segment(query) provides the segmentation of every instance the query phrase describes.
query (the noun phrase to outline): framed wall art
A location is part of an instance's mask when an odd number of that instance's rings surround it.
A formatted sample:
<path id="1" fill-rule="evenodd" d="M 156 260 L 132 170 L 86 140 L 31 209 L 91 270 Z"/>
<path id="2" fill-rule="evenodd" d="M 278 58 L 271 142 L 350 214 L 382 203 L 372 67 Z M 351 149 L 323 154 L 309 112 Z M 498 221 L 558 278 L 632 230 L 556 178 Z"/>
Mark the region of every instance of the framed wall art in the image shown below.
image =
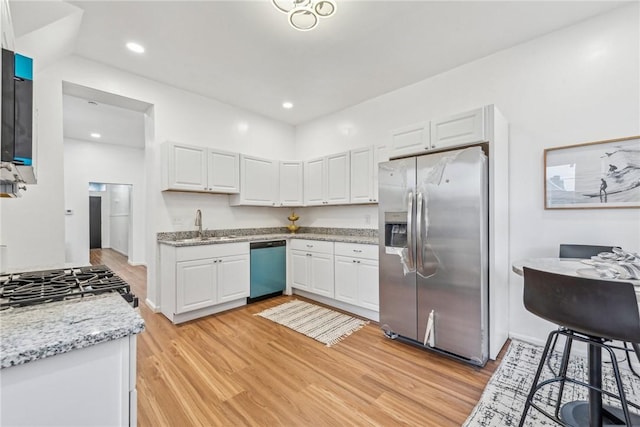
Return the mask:
<path id="1" fill-rule="evenodd" d="M 544 154 L 545 180 L 545 209 L 619 208 L 640 208 L 640 136 L 630 137 L 545 149 Z"/>

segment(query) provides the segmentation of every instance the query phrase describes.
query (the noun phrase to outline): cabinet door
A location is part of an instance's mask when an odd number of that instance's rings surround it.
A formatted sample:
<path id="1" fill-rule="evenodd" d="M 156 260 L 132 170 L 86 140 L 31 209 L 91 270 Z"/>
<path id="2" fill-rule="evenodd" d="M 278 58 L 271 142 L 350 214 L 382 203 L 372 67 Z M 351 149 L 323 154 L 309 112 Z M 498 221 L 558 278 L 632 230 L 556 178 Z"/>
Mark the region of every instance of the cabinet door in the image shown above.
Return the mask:
<path id="1" fill-rule="evenodd" d="M 305 205 L 320 205 L 325 204 L 325 177 L 326 173 L 325 158 L 306 161 L 304 165 L 304 195 Z"/>
<path id="2" fill-rule="evenodd" d="M 233 256 L 223 257 L 216 260 L 217 268 L 217 280 L 218 302 L 222 303 L 235 300 L 242 298 L 249 297 L 250 291 L 250 272 L 249 257 L 245 255 Z"/>
<path id="3" fill-rule="evenodd" d="M 355 259 L 341 256 L 335 256 L 335 299 L 355 305 L 357 304 L 357 297 L 358 285 L 357 281 L 358 277 L 357 266 L 357 260 Z"/>
<path id="4" fill-rule="evenodd" d="M 345 204 L 349 203 L 350 199 L 350 153 L 346 152 L 333 155 L 327 156 L 326 161 L 327 174 L 326 181 L 326 200 L 328 204 Z"/>
<path id="5" fill-rule="evenodd" d="M 174 143 L 168 143 L 166 148 L 168 165 L 167 166 L 168 175 L 167 180 L 167 188 L 173 190 L 196 191 L 206 191 L 208 187 L 207 178 L 207 149 L 203 147 L 196 147 Z"/>
<path id="6" fill-rule="evenodd" d="M 429 122 L 424 122 L 397 129 L 391 132 L 391 146 L 390 157 L 392 158 L 415 154 L 421 154 L 430 148 Z"/>
<path id="7" fill-rule="evenodd" d="M 308 259 L 311 257 L 308 253 L 300 251 L 291 251 L 291 266 L 292 278 L 291 283 L 294 288 L 305 290 L 310 290 L 308 264 Z"/>
<path id="8" fill-rule="evenodd" d="M 477 143 L 486 141 L 485 129 L 484 108 L 480 108 L 474 110 L 442 118 L 431 122 L 431 148 L 438 149 L 452 147 L 462 145 Z"/>
<path id="9" fill-rule="evenodd" d="M 303 175 L 303 162 L 299 161 L 281 161 L 279 177 L 280 188 L 279 193 L 281 206 L 302 206 L 304 202 L 303 195 L 304 176 Z"/>
<path id="10" fill-rule="evenodd" d="M 239 154 L 212 150 L 208 150 L 208 191 L 223 193 L 239 193 Z"/>
<path id="11" fill-rule="evenodd" d="M 314 253 L 309 257 L 310 261 L 309 275 L 310 285 L 310 292 L 329 297 L 334 299 L 334 266 L 333 255 L 329 255 L 320 253 Z"/>
<path id="12" fill-rule="evenodd" d="M 373 192 L 374 176 L 373 165 L 373 150 L 370 146 L 366 148 L 352 150 L 350 156 L 350 203 L 369 203 L 374 201 Z"/>
<path id="13" fill-rule="evenodd" d="M 278 195 L 279 186 L 278 173 L 278 162 L 273 160 L 241 155 L 241 173 L 240 204 L 249 205 L 275 206 Z"/>
<path id="14" fill-rule="evenodd" d="M 176 266 L 176 314 L 207 307 L 213 305 L 217 302 L 216 287 L 216 265 L 213 259 L 202 259 L 202 260 L 178 262 Z"/>
<path id="15" fill-rule="evenodd" d="M 379 311 L 379 286 L 378 261 L 363 259 L 357 263 L 358 269 L 358 276 L 357 280 L 358 286 L 358 301 L 357 305 L 376 311 Z"/>

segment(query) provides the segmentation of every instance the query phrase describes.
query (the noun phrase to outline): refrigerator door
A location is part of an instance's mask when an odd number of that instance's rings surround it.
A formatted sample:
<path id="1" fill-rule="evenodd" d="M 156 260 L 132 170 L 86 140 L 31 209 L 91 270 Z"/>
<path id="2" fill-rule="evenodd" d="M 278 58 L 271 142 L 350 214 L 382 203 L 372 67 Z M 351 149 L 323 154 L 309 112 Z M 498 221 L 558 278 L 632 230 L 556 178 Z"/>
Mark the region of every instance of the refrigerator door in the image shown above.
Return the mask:
<path id="1" fill-rule="evenodd" d="M 471 360 L 478 364 L 485 364 L 488 354 L 488 239 L 488 178 L 487 159 L 479 146 L 468 149 L 417 157 L 418 222 L 417 227 L 418 261 L 417 270 L 418 340 L 432 344 L 436 348 Z M 426 335 L 428 322 L 432 327 L 432 337 L 428 341 Z M 429 323 L 430 313 L 433 319 Z"/>
<path id="2" fill-rule="evenodd" d="M 384 330 L 416 340 L 417 333 L 416 283 L 415 266 L 415 243 L 414 234 L 416 158 L 407 158 L 379 164 L 379 229 L 381 233 L 379 247 L 379 282 L 380 324 Z"/>

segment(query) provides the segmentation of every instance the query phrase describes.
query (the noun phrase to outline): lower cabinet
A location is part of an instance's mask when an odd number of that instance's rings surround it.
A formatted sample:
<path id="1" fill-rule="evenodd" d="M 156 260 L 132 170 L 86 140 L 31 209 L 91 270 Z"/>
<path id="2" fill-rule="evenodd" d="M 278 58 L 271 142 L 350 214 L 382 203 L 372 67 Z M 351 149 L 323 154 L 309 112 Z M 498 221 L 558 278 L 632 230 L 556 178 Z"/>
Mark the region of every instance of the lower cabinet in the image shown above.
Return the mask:
<path id="1" fill-rule="evenodd" d="M 160 245 L 161 271 L 160 277 L 161 285 L 161 309 L 163 314 L 175 323 L 194 319 L 245 304 L 250 292 L 250 276 L 249 243 L 244 242 L 181 247 Z"/>
<path id="2" fill-rule="evenodd" d="M 292 239 L 290 255 L 291 271 L 291 287 L 302 295 L 336 307 L 377 321 L 379 309 L 378 246 L 374 245 Z"/>
<path id="3" fill-rule="evenodd" d="M 378 290 L 379 286 L 377 253 L 378 247 L 371 245 L 336 243 L 335 270 L 335 299 L 354 305 L 379 312 L 379 301 Z"/>
<path id="4" fill-rule="evenodd" d="M 295 239 L 291 242 L 292 287 L 310 292 L 331 298 L 334 298 L 334 277 L 333 242 L 303 240 Z"/>

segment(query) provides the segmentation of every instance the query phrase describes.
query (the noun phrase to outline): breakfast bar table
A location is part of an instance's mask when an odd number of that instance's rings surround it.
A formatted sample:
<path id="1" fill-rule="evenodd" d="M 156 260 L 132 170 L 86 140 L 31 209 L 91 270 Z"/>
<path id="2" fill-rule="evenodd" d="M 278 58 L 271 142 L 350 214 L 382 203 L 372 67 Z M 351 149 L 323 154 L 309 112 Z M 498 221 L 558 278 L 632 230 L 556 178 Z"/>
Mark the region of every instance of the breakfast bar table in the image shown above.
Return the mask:
<path id="1" fill-rule="evenodd" d="M 606 278 L 602 278 L 595 269 L 579 259 L 561 258 L 530 258 L 516 261 L 512 265 L 512 269 L 514 273 L 523 276 L 523 268 L 525 267 L 541 271 L 570 276 L 584 277 L 602 280 L 618 281 L 632 283 L 635 288 L 639 312 L 640 310 L 640 280 L 621 280 Z M 593 387 L 602 388 L 601 352 L 601 348 L 590 344 L 588 353 L 589 373 L 589 385 Z M 602 393 L 590 387 L 588 404 L 589 426 L 603 426 L 603 416 Z"/>

